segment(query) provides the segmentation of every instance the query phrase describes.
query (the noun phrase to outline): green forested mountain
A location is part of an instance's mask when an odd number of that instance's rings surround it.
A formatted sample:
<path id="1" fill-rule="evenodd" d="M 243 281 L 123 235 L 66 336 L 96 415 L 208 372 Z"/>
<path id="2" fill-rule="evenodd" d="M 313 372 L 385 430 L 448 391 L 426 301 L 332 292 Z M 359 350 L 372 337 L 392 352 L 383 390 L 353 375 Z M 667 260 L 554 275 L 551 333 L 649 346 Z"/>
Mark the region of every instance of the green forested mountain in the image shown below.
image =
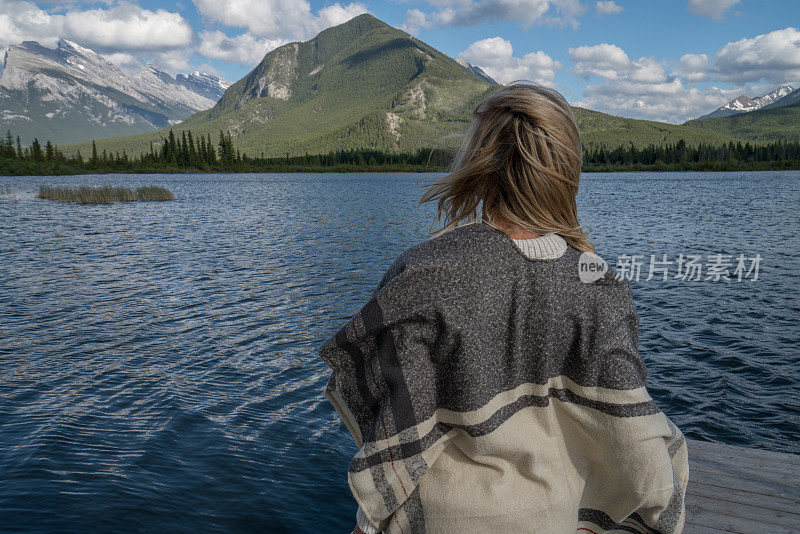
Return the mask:
<path id="1" fill-rule="evenodd" d="M 412 150 L 418 147 L 436 145 L 445 135 L 464 129 L 473 107 L 494 85 L 439 51 L 369 15 L 362 15 L 343 24 L 325 30 L 312 40 L 301 43 L 290 43 L 270 52 L 254 70 L 229 88 L 214 108 L 196 114 L 173 128 L 191 130 L 198 136 L 209 133 L 216 137 L 220 130 L 231 132 L 237 149 L 251 155 L 282 156 L 286 154 L 323 153 L 342 148 L 375 148 L 385 150 Z M 150 141 L 158 143 L 169 133 L 166 129 L 161 132 L 97 141 L 98 150 L 125 151 L 132 154 L 149 150 Z M 84 154 L 90 144 L 67 146 L 67 152 L 79 147 Z"/>
<path id="2" fill-rule="evenodd" d="M 651 145 L 673 144 L 682 139 L 688 144 L 698 144 L 702 142 L 716 144 L 738 140 L 736 136 L 700 129 L 687 125 L 678 125 L 654 121 L 624 118 L 582 108 L 572 107 L 584 146 L 603 147 L 609 149 L 620 147 L 627 147 L 631 144 L 641 148 Z"/>
<path id="3" fill-rule="evenodd" d="M 685 126 L 717 135 L 723 135 L 752 141 L 763 142 L 800 139 L 800 101 L 785 107 L 772 108 L 766 107 L 752 112 L 724 117 L 697 119 L 686 122 Z"/>
<path id="4" fill-rule="evenodd" d="M 327 153 L 338 150 L 363 149 L 412 152 L 418 148 L 457 144 L 458 139 L 450 135 L 464 132 L 471 118 L 471 110 L 480 99 L 499 87 L 469 68 L 411 36 L 368 15 L 361 15 L 343 24 L 325 30 L 308 42 L 287 44 L 268 53 L 256 68 L 229 88 L 214 108 L 195 114 L 172 129 L 193 132 L 196 138 L 211 136 L 216 142 L 221 132 L 230 132 L 236 149 L 252 157 L 277 157 Z M 733 117 L 694 120 L 681 125 L 624 118 L 573 107 L 585 147 L 608 148 L 674 144 L 681 140 L 692 145 L 703 143 L 720 144 L 732 141 L 768 142 L 778 138 L 796 138 L 798 129 L 788 122 L 793 109 L 763 110 Z M 168 128 L 154 133 L 98 140 L 96 149 L 133 155 L 151 151 L 151 143 L 156 151 L 170 132 Z M 91 143 L 64 146 L 64 153 L 90 153 Z"/>

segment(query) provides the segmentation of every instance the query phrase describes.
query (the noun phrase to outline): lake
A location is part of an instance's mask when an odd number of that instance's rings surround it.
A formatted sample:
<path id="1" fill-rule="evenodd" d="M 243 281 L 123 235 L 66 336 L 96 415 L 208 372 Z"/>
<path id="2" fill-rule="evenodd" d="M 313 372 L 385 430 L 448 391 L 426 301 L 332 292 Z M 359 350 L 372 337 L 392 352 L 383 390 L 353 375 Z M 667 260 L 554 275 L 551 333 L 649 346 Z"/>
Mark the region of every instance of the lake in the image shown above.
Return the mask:
<path id="1" fill-rule="evenodd" d="M 426 238 L 434 208 L 417 206 L 423 174 L 273 174 L 269 175 L 126 175 L 67 177 L 0 177 L 0 189 L 10 187 L 17 196 L 0 195 L 0 531 L 351 532 L 356 508 L 347 488 L 346 470 L 356 446 L 322 393 L 329 372 L 317 355 L 318 346 L 364 304 L 384 272 L 402 250 Z M 641 279 L 631 283 L 640 318 L 640 351 L 647 365 L 649 390 L 656 401 L 688 437 L 800 454 L 800 256 L 798 252 L 800 172 L 632 173 L 583 175 L 578 212 L 599 252 L 613 267 L 630 255 L 644 258 Z M 164 185 L 176 194 L 176 202 L 79 206 L 35 199 L 38 185 Z M 659 260 L 699 255 L 708 264 L 731 258 L 729 280 L 679 279 L 676 262 L 646 282 L 652 254 Z M 758 270 L 735 273 L 740 253 L 749 269 L 759 254 Z"/>

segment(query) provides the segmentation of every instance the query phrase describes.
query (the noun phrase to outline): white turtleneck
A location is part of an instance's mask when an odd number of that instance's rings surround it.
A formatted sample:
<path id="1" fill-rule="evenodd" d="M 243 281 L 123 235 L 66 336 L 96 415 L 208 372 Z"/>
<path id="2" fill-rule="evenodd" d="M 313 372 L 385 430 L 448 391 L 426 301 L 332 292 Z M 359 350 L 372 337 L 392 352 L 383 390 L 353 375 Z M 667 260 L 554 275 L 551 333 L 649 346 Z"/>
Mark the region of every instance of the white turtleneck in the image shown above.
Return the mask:
<path id="1" fill-rule="evenodd" d="M 568 247 L 567 243 L 560 235 L 553 233 L 549 233 L 535 238 L 511 239 L 524 255 L 530 259 L 556 259 L 562 256 L 566 251 Z M 482 223 L 492 227 L 501 232 L 503 231 L 492 223 L 482 219 Z"/>
<path id="2" fill-rule="evenodd" d="M 527 257 L 531 259 L 555 259 L 561 257 L 566 251 L 568 246 L 565 240 L 559 234 L 551 233 L 534 238 L 520 239 L 511 239 L 515 244 L 523 253 Z"/>

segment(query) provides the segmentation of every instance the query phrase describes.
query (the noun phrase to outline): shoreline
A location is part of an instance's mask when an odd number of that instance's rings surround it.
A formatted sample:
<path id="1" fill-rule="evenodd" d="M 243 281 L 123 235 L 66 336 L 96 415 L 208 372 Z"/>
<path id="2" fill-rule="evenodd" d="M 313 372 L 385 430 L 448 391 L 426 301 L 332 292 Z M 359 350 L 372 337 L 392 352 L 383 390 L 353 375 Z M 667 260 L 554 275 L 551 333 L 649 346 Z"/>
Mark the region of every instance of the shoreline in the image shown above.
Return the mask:
<path id="1" fill-rule="evenodd" d="M 151 174 L 190 175 L 223 174 L 271 174 L 294 173 L 325 174 L 348 173 L 446 173 L 450 170 L 444 167 L 390 166 L 363 167 L 359 166 L 289 166 L 282 167 L 229 169 L 183 169 L 179 168 L 113 169 L 78 169 L 70 168 L 32 169 L 28 172 L 8 172 L 0 167 L 0 176 L 60 176 L 83 175 Z M 800 162 L 793 161 L 781 166 L 749 164 L 720 166 L 696 165 L 645 165 L 591 167 L 582 169 L 581 174 L 610 173 L 660 172 L 670 173 L 689 172 L 751 172 L 758 171 L 767 172 L 800 170 Z"/>

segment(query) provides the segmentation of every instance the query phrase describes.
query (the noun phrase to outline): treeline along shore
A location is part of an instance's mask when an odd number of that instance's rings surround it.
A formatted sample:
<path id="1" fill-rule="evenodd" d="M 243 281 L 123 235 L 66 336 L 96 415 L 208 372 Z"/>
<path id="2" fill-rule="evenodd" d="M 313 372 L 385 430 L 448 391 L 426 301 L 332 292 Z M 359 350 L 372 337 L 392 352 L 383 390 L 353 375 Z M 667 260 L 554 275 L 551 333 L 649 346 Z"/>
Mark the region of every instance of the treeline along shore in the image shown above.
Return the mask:
<path id="1" fill-rule="evenodd" d="M 367 148 L 336 151 L 324 154 L 278 157 L 250 156 L 236 151 L 231 134 L 220 132 L 217 140 L 212 140 L 210 135 L 195 137 L 190 130 L 177 134 L 171 130 L 166 139 L 157 146 L 151 144 L 149 152 L 131 156 L 124 152 L 98 152 L 93 141 L 91 154 L 84 156 L 79 152 L 68 157 L 49 140 L 42 144 L 37 138 L 28 146 L 22 146 L 19 138 L 8 131 L 0 146 L 0 175 L 43 175 L 109 173 L 313 172 L 416 172 L 447 171 L 455 154 L 454 149 L 422 148 L 412 152 L 389 152 Z M 681 140 L 673 144 L 619 147 L 612 149 L 590 145 L 583 148 L 583 172 L 666 171 L 722 171 L 800 169 L 800 140 L 776 141 L 765 144 L 756 144 L 736 142 L 690 145 Z"/>

